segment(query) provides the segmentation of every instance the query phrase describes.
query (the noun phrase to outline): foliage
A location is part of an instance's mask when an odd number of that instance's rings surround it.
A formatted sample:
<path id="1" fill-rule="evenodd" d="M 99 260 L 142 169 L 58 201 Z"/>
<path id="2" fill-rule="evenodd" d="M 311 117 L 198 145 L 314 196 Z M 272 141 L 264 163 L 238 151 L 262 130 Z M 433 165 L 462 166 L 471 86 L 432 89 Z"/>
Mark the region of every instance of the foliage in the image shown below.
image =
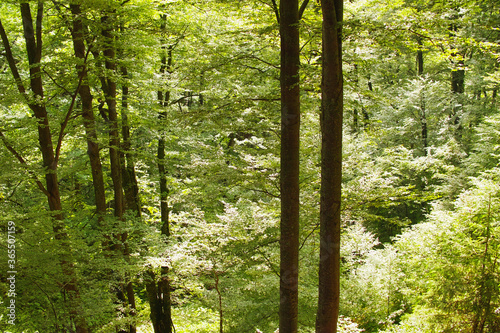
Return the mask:
<path id="1" fill-rule="evenodd" d="M 112 332 L 134 321 L 141 330 L 151 332 L 145 274 L 169 266 L 174 327 L 179 332 L 215 332 L 222 320 L 225 332 L 274 332 L 278 326 L 279 242 L 279 106 L 279 30 L 271 1 L 81 1 L 86 44 L 94 48 L 85 61 L 99 147 L 105 185 L 106 215 L 98 215 L 80 96 L 75 96 L 79 82 L 77 66 L 84 64 L 74 56 L 71 31 L 73 17 L 66 1 L 28 1 L 34 18 L 38 3 L 43 3 L 41 74 L 45 96 L 37 102 L 47 108 L 53 144 L 62 143 L 57 171 L 66 239 L 62 241 L 53 230 L 57 213 L 50 210 L 39 184 L 46 185 L 36 118 L 28 106 L 33 96 L 20 94 L 10 71 L 4 43 L 0 44 L 0 209 L 0 245 L 7 250 L 9 221 L 16 223 L 17 310 L 15 327 L 6 325 L 8 295 L 6 250 L 2 250 L 0 269 L 2 300 L 0 330 L 16 332 L 66 332 L 74 329 L 72 295 L 63 288 L 72 282 L 59 262 L 70 262 L 78 282 L 80 307 L 91 332 Z M 341 332 L 424 332 L 499 332 L 498 220 L 499 202 L 499 31 L 496 26 L 500 16 L 498 1 L 412 1 L 358 0 L 345 2 L 344 37 L 345 108 L 343 166 Z M 317 302 L 320 137 L 321 15 L 317 2 L 308 5 L 301 22 L 301 118 L 299 330 L 313 332 Z M 109 156 L 110 141 L 102 81 L 103 77 L 116 79 L 118 111 L 127 112 L 132 144 L 120 154 L 132 153 L 141 204 L 140 216 L 129 210 L 121 220 L 114 217 L 114 195 Z M 29 86 L 30 74 L 18 1 L 1 1 L 0 16 L 24 85 Z M 158 162 L 166 166 L 171 237 L 161 235 Z M 118 68 L 127 68 L 128 77 L 106 67 L 102 51 L 110 46 L 101 31 L 111 27 Z M 136 310 L 118 300 L 125 281 L 132 281 L 136 297 Z M 127 253 L 109 250 L 109 238 L 126 234 Z M 453 91 L 451 80 L 463 72 L 463 91 Z M 158 141 L 165 141 L 166 158 L 157 160 Z M 170 96 L 165 106 L 159 106 L 158 91 Z M 124 85 L 129 87 L 127 106 L 121 106 Z M 113 16 L 112 25 L 103 25 L 103 12 Z M 419 73 L 415 59 L 422 54 L 423 73 Z M 162 73 L 162 56 L 172 62 Z M 67 114 L 68 123 L 60 137 Z M 126 122 L 119 116 L 119 127 Z"/>

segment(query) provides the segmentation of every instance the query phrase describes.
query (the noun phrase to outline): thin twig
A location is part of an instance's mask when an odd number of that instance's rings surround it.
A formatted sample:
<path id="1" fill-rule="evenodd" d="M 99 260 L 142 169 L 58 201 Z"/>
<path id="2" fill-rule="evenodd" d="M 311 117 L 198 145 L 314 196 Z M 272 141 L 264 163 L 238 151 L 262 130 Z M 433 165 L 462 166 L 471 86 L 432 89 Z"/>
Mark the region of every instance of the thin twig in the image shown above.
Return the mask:
<path id="1" fill-rule="evenodd" d="M 50 193 L 47 191 L 43 185 L 37 178 L 33 171 L 29 169 L 28 165 L 24 158 L 8 143 L 6 138 L 2 131 L 0 131 L 0 136 L 5 146 L 16 158 L 26 169 L 27 171 L 35 182 L 40 190 L 48 197 L 50 197 Z"/>

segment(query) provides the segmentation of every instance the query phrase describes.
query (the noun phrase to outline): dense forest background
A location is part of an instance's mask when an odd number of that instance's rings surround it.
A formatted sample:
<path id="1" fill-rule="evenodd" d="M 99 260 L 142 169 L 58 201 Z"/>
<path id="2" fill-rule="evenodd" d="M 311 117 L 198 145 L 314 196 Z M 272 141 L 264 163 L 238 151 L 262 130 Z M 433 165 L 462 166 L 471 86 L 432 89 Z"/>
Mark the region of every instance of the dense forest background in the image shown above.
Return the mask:
<path id="1" fill-rule="evenodd" d="M 278 327 L 279 290 L 280 156 L 280 41 L 277 3 L 273 0 L 230 1 L 226 0 L 20 1 L 4 0 L 0 2 L 0 208 L 1 332 L 170 332 L 172 322 L 176 332 L 275 332 Z M 500 97 L 500 1 L 353 0 L 344 2 L 343 43 L 344 96 L 340 332 L 500 332 Z M 300 26 L 300 86 L 301 90 L 300 171 L 299 332 L 314 332 L 318 294 L 321 68 L 322 63 L 321 8 L 317 1 L 305 1 Z M 10 302 L 15 299 L 15 325 L 9 324 Z M 15 267 L 15 297 L 9 279 Z M 15 247 L 15 266 L 7 260 Z"/>

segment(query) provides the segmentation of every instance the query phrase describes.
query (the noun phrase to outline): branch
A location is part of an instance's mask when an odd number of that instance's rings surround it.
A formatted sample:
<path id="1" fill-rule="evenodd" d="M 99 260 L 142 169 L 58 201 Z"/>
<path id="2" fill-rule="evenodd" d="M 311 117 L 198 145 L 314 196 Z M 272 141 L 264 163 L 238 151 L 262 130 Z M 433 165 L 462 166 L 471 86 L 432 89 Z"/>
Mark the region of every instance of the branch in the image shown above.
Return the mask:
<path id="1" fill-rule="evenodd" d="M 261 62 L 277 69 L 280 69 L 280 66 L 278 65 L 273 64 L 262 59 L 254 55 L 247 55 L 249 56 L 244 56 L 239 59 L 241 59 L 250 58 L 248 59 L 253 59 L 257 60 Z"/>
<path id="2" fill-rule="evenodd" d="M 275 101 L 279 101 L 282 99 L 278 98 L 267 98 L 262 97 L 258 98 L 250 98 L 251 101 L 265 101 L 270 102 Z"/>
<path id="3" fill-rule="evenodd" d="M 64 131 L 71 118 L 71 114 L 74 109 L 76 99 L 83 81 L 86 65 L 87 60 L 90 52 L 90 48 L 86 52 L 79 79 L 78 84 L 72 96 L 72 100 L 67 113 L 63 122 L 61 125 L 61 129 L 59 134 L 58 139 L 55 155 L 54 164 L 57 165 L 60 156 L 60 152 L 64 135 Z"/>
<path id="4" fill-rule="evenodd" d="M 2 131 L 0 131 L 0 136 L 5 146 L 27 170 L 31 177 L 35 182 L 40 190 L 48 197 L 50 197 L 50 193 L 47 191 L 43 185 L 37 178 L 33 171 L 28 168 L 28 164 L 27 163 L 21 155 L 8 143 L 6 138 Z"/>
<path id="5" fill-rule="evenodd" d="M 268 264 L 268 266 L 274 274 L 278 277 L 280 277 L 280 273 L 273 267 L 273 263 L 270 260 L 261 250 L 257 248 L 256 250 L 265 260 Z"/>
<path id="6" fill-rule="evenodd" d="M 280 23 L 280 19 L 279 8 L 276 2 L 276 0 L 272 0 L 272 7 L 276 17 L 278 25 Z"/>
<path id="7" fill-rule="evenodd" d="M 54 84 L 55 85 L 66 93 L 70 95 L 71 95 L 70 91 L 56 81 L 49 72 L 45 70 L 45 68 L 42 69 L 42 70 Z M 53 98 L 58 95 L 56 94 L 50 99 L 54 99 Z"/>
<path id="8" fill-rule="evenodd" d="M 244 189 L 263 193 L 269 196 L 274 198 L 278 198 L 278 199 L 282 196 L 278 195 L 277 195 L 266 190 L 257 189 L 253 188 L 241 187 Z"/>
<path id="9" fill-rule="evenodd" d="M 304 0 L 301 6 L 300 5 L 299 14 L 299 20 L 301 20 L 304 13 L 306 9 L 309 2 L 309 0 Z"/>
<path id="10" fill-rule="evenodd" d="M 313 40 L 316 36 L 316 35 L 317 34 L 313 33 L 310 39 L 309 39 L 300 47 L 300 51 L 298 52 L 302 53 L 303 48 Z"/>
<path id="11" fill-rule="evenodd" d="M 43 8 L 43 3 L 42 1 L 38 1 L 38 5 L 36 21 L 36 55 L 35 59 L 37 64 L 41 61 L 42 51 L 42 30 Z"/>
<path id="12" fill-rule="evenodd" d="M 14 59 L 8 38 L 2 23 L 0 19 L 0 33 L 4 47 L 5 51 L 5 55 L 14 78 L 19 92 L 27 99 L 26 90 L 22 82 L 19 72 L 17 68 L 15 59 Z"/>
<path id="13" fill-rule="evenodd" d="M 317 223 L 310 233 L 305 237 L 302 243 L 299 248 L 299 251 L 303 248 L 308 238 L 319 228 L 320 224 L 318 223 Z"/>

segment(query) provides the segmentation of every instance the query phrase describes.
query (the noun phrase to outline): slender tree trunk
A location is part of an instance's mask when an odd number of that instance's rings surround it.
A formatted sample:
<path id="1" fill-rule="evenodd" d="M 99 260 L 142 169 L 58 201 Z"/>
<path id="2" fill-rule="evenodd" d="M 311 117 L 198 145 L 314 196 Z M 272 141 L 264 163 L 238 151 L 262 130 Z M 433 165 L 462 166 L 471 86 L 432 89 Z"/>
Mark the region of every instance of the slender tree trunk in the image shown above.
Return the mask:
<path id="1" fill-rule="evenodd" d="M 119 148 L 120 148 L 120 140 L 118 119 L 117 106 L 117 88 L 115 79 L 112 77 L 106 77 L 105 82 L 104 91 L 106 104 L 108 108 L 109 126 L 109 148 L 111 175 L 114 191 L 114 215 L 119 219 L 123 219 L 124 209 L 124 202 L 123 189 Z M 110 16 L 106 15 L 102 17 L 101 22 L 103 25 L 102 35 L 104 38 L 105 46 L 103 53 L 105 60 L 105 68 L 111 73 L 116 73 L 116 63 L 113 30 L 113 20 Z"/>
<path id="2" fill-rule="evenodd" d="M 173 333 L 173 324 L 171 315 L 170 282 L 168 276 L 169 267 L 162 265 L 159 280 L 153 270 L 147 271 L 148 279 L 146 285 L 151 312 L 150 316 L 155 333 Z M 159 185 L 161 234 L 168 238 L 170 235 L 168 198 L 169 192 L 167 181 L 167 175 L 165 165 L 165 141 L 161 130 L 158 142 L 157 154 L 159 177 Z M 165 54 L 166 47 L 162 45 L 160 74 L 163 75 L 170 71 L 172 63 L 172 56 L 173 46 L 169 46 Z M 158 103 L 161 108 L 165 108 L 169 105 L 170 95 L 169 91 L 164 92 L 160 90 L 157 93 Z M 166 30 L 166 14 L 161 14 L 161 30 Z M 160 121 L 164 121 L 167 116 L 167 112 L 163 109 L 158 116 Z"/>
<path id="3" fill-rule="evenodd" d="M 128 119 L 128 97 L 129 93 L 128 84 L 128 74 L 126 66 L 122 66 L 121 70 L 124 83 L 122 85 L 122 98 L 121 109 L 122 131 L 123 142 L 122 149 L 123 155 L 121 159 L 122 167 L 122 181 L 125 195 L 124 200 L 124 209 L 132 210 L 135 214 L 136 217 L 141 217 L 141 208 L 139 196 L 139 190 L 135 170 L 135 166 L 130 137 L 130 129 Z M 132 317 L 136 315 L 136 307 L 135 294 L 132 282 L 130 280 L 125 282 L 125 286 L 128 303 Z M 130 256 L 130 251 L 127 243 L 126 242 L 127 235 L 123 236 L 124 244 L 124 254 L 128 260 Z M 129 333 L 136 333 L 136 327 L 134 323 L 129 326 Z"/>
<path id="4" fill-rule="evenodd" d="M 359 114 L 358 110 L 355 106 L 353 109 L 353 121 L 351 127 L 351 133 L 355 135 L 357 135 L 359 128 Z M 359 78 L 358 65 L 354 63 L 354 70 L 353 81 L 354 85 L 358 90 L 359 86 Z M 363 107 L 361 97 L 359 93 L 358 92 L 358 96 L 360 101 L 360 106 Z"/>
<path id="5" fill-rule="evenodd" d="M 77 70 L 82 79 L 82 83 L 79 90 L 82 106 L 82 111 L 83 123 L 86 131 L 87 151 L 89 157 L 92 175 L 96 206 L 96 210 L 99 216 L 99 221 L 102 223 L 106 210 L 105 186 L 101 161 L 99 153 L 99 148 L 94 115 L 92 107 L 92 102 L 93 98 L 88 81 L 87 69 L 85 64 L 89 50 L 86 51 L 83 20 L 81 16 L 82 14 L 80 5 L 69 5 L 73 16 L 73 25 L 72 36 L 75 56 L 83 62 L 77 66 Z"/>
<path id="6" fill-rule="evenodd" d="M 49 208 L 53 215 L 53 229 L 55 238 L 67 252 L 71 256 L 71 249 L 63 220 L 62 206 L 58 183 L 57 170 L 57 160 L 52 139 L 47 110 L 43 102 L 39 103 L 34 101 L 44 101 L 44 95 L 41 66 L 42 48 L 42 36 L 43 2 L 39 0 L 36 17 L 36 26 L 34 26 L 29 2 L 20 4 L 26 50 L 30 67 L 30 88 L 35 98 L 29 97 L 21 79 L 4 27 L 0 20 L 0 33 L 4 47 L 7 60 L 19 91 L 26 99 L 29 107 L 33 112 L 37 120 L 38 137 L 45 173 L 46 188 L 44 192 L 47 196 Z M 88 333 L 88 327 L 85 319 L 82 314 L 80 300 L 80 292 L 76 280 L 76 274 L 70 258 L 66 256 L 60 262 L 63 273 L 67 280 L 64 284 L 64 291 L 68 294 L 70 303 L 70 319 L 74 322 L 76 333 Z"/>
<path id="7" fill-rule="evenodd" d="M 215 289 L 217 293 L 218 297 L 219 315 L 219 333 L 223 333 L 223 322 L 224 324 L 223 310 L 222 295 L 219 286 L 219 276 L 217 272 L 217 271 L 214 270 L 215 285 Z"/>
<path id="8" fill-rule="evenodd" d="M 417 60 L 416 58 L 417 66 L 417 74 L 418 76 L 422 76 L 424 71 L 424 65 L 423 52 L 422 48 L 423 46 L 421 37 L 417 37 L 417 44 L 419 45 L 419 49 L 417 52 Z"/>
<path id="9" fill-rule="evenodd" d="M 169 208 L 168 203 L 169 189 L 167 183 L 167 175 L 165 167 L 165 141 L 162 129 L 158 141 L 157 156 L 158 160 L 159 180 L 160 199 L 161 227 L 161 233 L 168 237 L 170 236 L 169 215 Z M 170 45 L 167 54 L 162 53 L 161 62 L 160 74 L 165 75 L 170 70 L 172 62 L 172 48 Z M 170 98 L 170 92 L 168 91 L 163 92 L 158 90 L 158 103 L 161 108 L 165 108 L 168 106 Z M 159 112 L 158 118 L 161 122 L 165 121 L 167 116 L 167 112 L 163 110 Z M 165 28 L 164 23 L 162 23 L 162 28 Z M 166 19 L 166 17 L 162 15 L 162 19 Z M 166 49 L 163 45 L 161 49 Z"/>
<path id="10" fill-rule="evenodd" d="M 139 188 L 135 168 L 135 161 L 131 143 L 130 128 L 128 117 L 128 102 L 129 88 L 127 83 L 128 77 L 128 72 L 126 66 L 121 66 L 122 77 L 125 83 L 122 86 L 122 101 L 121 105 L 122 137 L 123 138 L 122 149 L 123 155 L 121 160 L 122 164 L 122 174 L 125 197 L 125 209 L 134 211 L 137 217 L 141 217 L 141 206 L 139 194 Z"/>
<path id="11" fill-rule="evenodd" d="M 300 90 L 299 69 L 300 63 L 299 56 L 300 52 L 299 39 L 299 16 L 297 0 L 281 0 L 280 5 L 281 73 L 280 79 L 281 91 L 281 166 L 280 179 L 281 201 L 280 250 L 280 292 L 279 329 L 281 333 L 288 333 L 297 332 L 298 306 L 298 276 L 299 230 L 299 153 L 300 141 L 299 137 L 300 121 Z"/>
<path id="12" fill-rule="evenodd" d="M 115 37 L 114 34 L 116 22 L 114 13 L 107 13 L 100 19 L 103 26 L 101 31 L 104 41 L 103 55 L 105 60 L 104 63 L 106 70 L 112 74 L 107 77 L 101 78 L 102 87 L 104 92 L 106 104 L 108 108 L 109 126 L 109 143 L 110 165 L 114 194 L 114 214 L 118 221 L 123 221 L 125 210 L 125 201 L 122 170 L 122 162 L 120 150 L 121 146 L 120 133 L 120 127 L 117 109 L 117 85 L 113 74 L 117 74 Z M 128 305 L 131 312 L 124 315 L 135 315 L 135 296 L 132 283 L 129 281 L 122 281 L 123 296 L 121 300 L 124 306 L 127 306 L 124 296 L 127 295 Z M 127 261 L 130 254 L 127 243 L 128 232 L 117 232 L 114 238 L 114 242 L 112 249 L 124 255 Z M 135 324 L 130 324 L 127 330 L 123 330 L 120 332 L 136 333 L 136 328 Z M 127 106 L 128 88 L 123 91 L 126 95 L 123 103 Z"/>
<path id="13" fill-rule="evenodd" d="M 452 64 L 456 68 L 452 68 L 451 75 L 451 91 L 453 94 L 454 99 L 450 117 L 451 117 L 455 126 L 455 136 L 459 141 L 462 137 L 462 129 L 460 116 L 458 112 L 460 107 L 456 105 L 461 105 L 464 92 L 465 92 L 465 78 L 464 61 L 460 58 L 458 53 L 453 53 L 452 56 L 453 58 L 459 57 L 458 61 L 452 60 Z M 449 28 L 449 32 L 450 38 L 453 38 L 457 33 L 459 29 L 456 24 L 452 23 Z M 454 18 L 457 19 L 458 17 L 457 13 Z"/>
<path id="14" fill-rule="evenodd" d="M 342 138 L 343 104 L 342 46 L 342 40 L 343 0 L 322 0 L 323 26 L 323 53 L 321 123 L 322 142 L 321 157 L 320 224 L 320 252 L 319 275 L 319 294 L 316 324 L 316 333 L 336 333 L 339 311 L 340 273 L 341 191 L 342 169 Z"/>
<path id="15" fill-rule="evenodd" d="M 421 91 L 419 96 L 420 100 L 420 112 L 421 134 L 422 142 L 424 155 L 427 155 L 428 151 L 427 152 L 428 144 L 428 132 L 426 115 L 426 111 L 424 91 Z M 417 52 L 417 60 L 416 58 L 417 66 L 417 75 L 422 78 L 424 70 L 424 65 L 423 52 L 421 48 Z M 417 42 L 420 48 L 423 46 L 421 37 L 417 37 Z"/>

